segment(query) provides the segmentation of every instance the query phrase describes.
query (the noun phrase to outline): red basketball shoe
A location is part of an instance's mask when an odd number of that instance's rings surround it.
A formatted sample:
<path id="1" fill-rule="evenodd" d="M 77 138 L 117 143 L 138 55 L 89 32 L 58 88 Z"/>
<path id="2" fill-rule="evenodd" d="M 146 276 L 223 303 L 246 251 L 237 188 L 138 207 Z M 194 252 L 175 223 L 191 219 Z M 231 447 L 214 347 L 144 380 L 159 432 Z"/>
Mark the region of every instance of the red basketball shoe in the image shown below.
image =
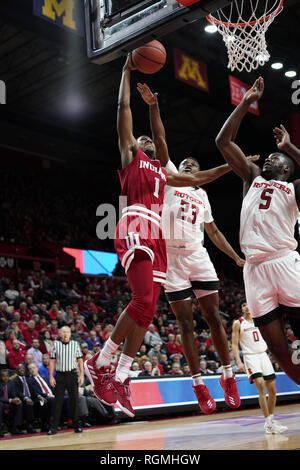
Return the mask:
<path id="1" fill-rule="evenodd" d="M 208 389 L 205 385 L 195 385 L 197 386 L 192 385 L 193 389 L 198 401 L 201 411 L 205 414 L 209 414 L 213 412 L 216 408 L 216 404 L 212 397 L 211 398 L 210 393 Z"/>
<path id="2" fill-rule="evenodd" d="M 95 396 L 102 402 L 107 405 L 111 406 L 115 404 L 117 399 L 117 396 L 112 377 L 110 373 L 110 367 L 105 367 L 97 368 L 95 364 L 98 357 L 100 353 L 100 351 L 91 358 L 84 362 L 84 366 L 86 374 L 90 380 L 92 385 Z"/>
<path id="3" fill-rule="evenodd" d="M 130 401 L 130 380 L 128 377 L 123 383 L 119 381 L 114 380 L 114 386 L 116 390 L 117 394 L 117 398 L 116 405 L 126 414 L 130 417 L 132 418 L 136 415 L 135 414 Z"/>
<path id="4" fill-rule="evenodd" d="M 219 383 L 221 387 L 224 391 L 224 397 L 226 402 L 229 407 L 235 409 L 235 408 L 239 408 L 241 402 L 239 394 L 236 385 L 235 376 L 234 374 L 232 378 L 224 379 L 223 374 L 222 374 L 219 380 Z"/>

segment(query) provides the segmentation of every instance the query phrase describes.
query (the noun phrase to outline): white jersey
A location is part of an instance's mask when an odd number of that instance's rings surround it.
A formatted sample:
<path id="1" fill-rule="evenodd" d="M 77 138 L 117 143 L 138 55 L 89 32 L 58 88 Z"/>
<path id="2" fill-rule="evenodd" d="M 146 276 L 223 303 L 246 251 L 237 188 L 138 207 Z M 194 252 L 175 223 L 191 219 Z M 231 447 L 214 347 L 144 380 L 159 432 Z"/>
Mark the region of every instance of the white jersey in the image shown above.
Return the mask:
<path id="1" fill-rule="evenodd" d="M 245 254 L 247 261 L 257 263 L 289 251 L 296 249 L 297 245 L 294 235 L 296 221 L 299 216 L 299 210 L 296 202 L 294 185 L 283 181 L 271 180 L 266 180 L 262 176 L 258 176 L 253 181 L 243 201 L 241 213 L 240 226 L 240 244 L 242 252 Z"/>
<path id="2" fill-rule="evenodd" d="M 239 322 L 240 320 L 240 336 L 239 341 L 243 354 L 243 355 L 248 354 L 259 354 L 265 352 L 267 349 L 267 345 L 262 337 L 258 327 L 255 327 L 253 320 L 250 321 L 245 319 L 244 317 L 240 317 Z"/>
<path id="3" fill-rule="evenodd" d="M 178 188 L 169 186 L 165 186 L 164 202 L 161 221 L 161 225 L 166 244 L 167 250 L 173 249 L 173 251 L 177 249 L 198 250 L 205 250 L 203 246 L 204 232 L 204 222 L 209 223 L 213 221 L 210 204 L 206 192 L 201 188 L 186 187 Z M 179 173 L 174 164 L 169 160 L 165 167 L 175 173 Z"/>

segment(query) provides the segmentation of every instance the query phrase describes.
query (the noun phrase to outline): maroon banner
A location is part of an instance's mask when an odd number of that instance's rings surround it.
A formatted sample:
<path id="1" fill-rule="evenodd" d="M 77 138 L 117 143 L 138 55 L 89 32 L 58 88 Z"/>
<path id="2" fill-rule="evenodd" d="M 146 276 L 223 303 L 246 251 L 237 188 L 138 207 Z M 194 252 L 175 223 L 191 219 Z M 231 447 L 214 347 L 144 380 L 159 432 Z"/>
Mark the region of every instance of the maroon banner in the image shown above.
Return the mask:
<path id="1" fill-rule="evenodd" d="M 252 86 L 245 83 L 230 75 L 229 76 L 229 82 L 230 86 L 231 100 L 232 104 L 237 105 L 242 101 L 244 95 L 250 87 Z M 259 115 L 259 110 L 258 103 L 257 101 L 253 103 L 252 103 L 249 108 L 249 112 L 250 112 L 256 115 Z"/>
<path id="2" fill-rule="evenodd" d="M 178 49 L 174 48 L 173 50 L 174 66 L 175 78 L 189 85 L 206 92 L 209 92 L 209 88 L 207 70 L 207 66 L 204 62 L 200 61 Z"/>

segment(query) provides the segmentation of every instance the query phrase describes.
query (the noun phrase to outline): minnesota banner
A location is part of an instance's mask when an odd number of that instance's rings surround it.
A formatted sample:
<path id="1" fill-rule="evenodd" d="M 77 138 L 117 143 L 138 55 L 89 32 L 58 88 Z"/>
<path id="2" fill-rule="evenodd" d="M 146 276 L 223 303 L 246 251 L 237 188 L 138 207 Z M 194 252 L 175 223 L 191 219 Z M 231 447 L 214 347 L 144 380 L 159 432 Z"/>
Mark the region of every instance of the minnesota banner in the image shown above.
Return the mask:
<path id="1" fill-rule="evenodd" d="M 205 63 L 189 55 L 178 49 L 174 48 L 173 53 L 175 75 L 176 79 L 177 79 L 189 85 L 209 93 L 209 88 L 207 71 L 207 67 Z"/>

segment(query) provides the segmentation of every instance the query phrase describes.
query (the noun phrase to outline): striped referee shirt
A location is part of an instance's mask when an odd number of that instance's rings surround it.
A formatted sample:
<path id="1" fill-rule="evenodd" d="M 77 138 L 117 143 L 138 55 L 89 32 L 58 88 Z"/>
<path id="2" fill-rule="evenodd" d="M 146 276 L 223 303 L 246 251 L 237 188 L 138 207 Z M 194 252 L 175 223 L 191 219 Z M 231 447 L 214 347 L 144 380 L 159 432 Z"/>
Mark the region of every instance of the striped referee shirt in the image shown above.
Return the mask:
<path id="1" fill-rule="evenodd" d="M 55 370 L 61 372 L 66 372 L 71 371 L 77 368 L 77 359 L 82 357 L 82 355 L 78 341 L 71 340 L 67 343 L 58 340 L 54 342 L 53 348 L 51 352 L 51 358 L 56 360 Z"/>

